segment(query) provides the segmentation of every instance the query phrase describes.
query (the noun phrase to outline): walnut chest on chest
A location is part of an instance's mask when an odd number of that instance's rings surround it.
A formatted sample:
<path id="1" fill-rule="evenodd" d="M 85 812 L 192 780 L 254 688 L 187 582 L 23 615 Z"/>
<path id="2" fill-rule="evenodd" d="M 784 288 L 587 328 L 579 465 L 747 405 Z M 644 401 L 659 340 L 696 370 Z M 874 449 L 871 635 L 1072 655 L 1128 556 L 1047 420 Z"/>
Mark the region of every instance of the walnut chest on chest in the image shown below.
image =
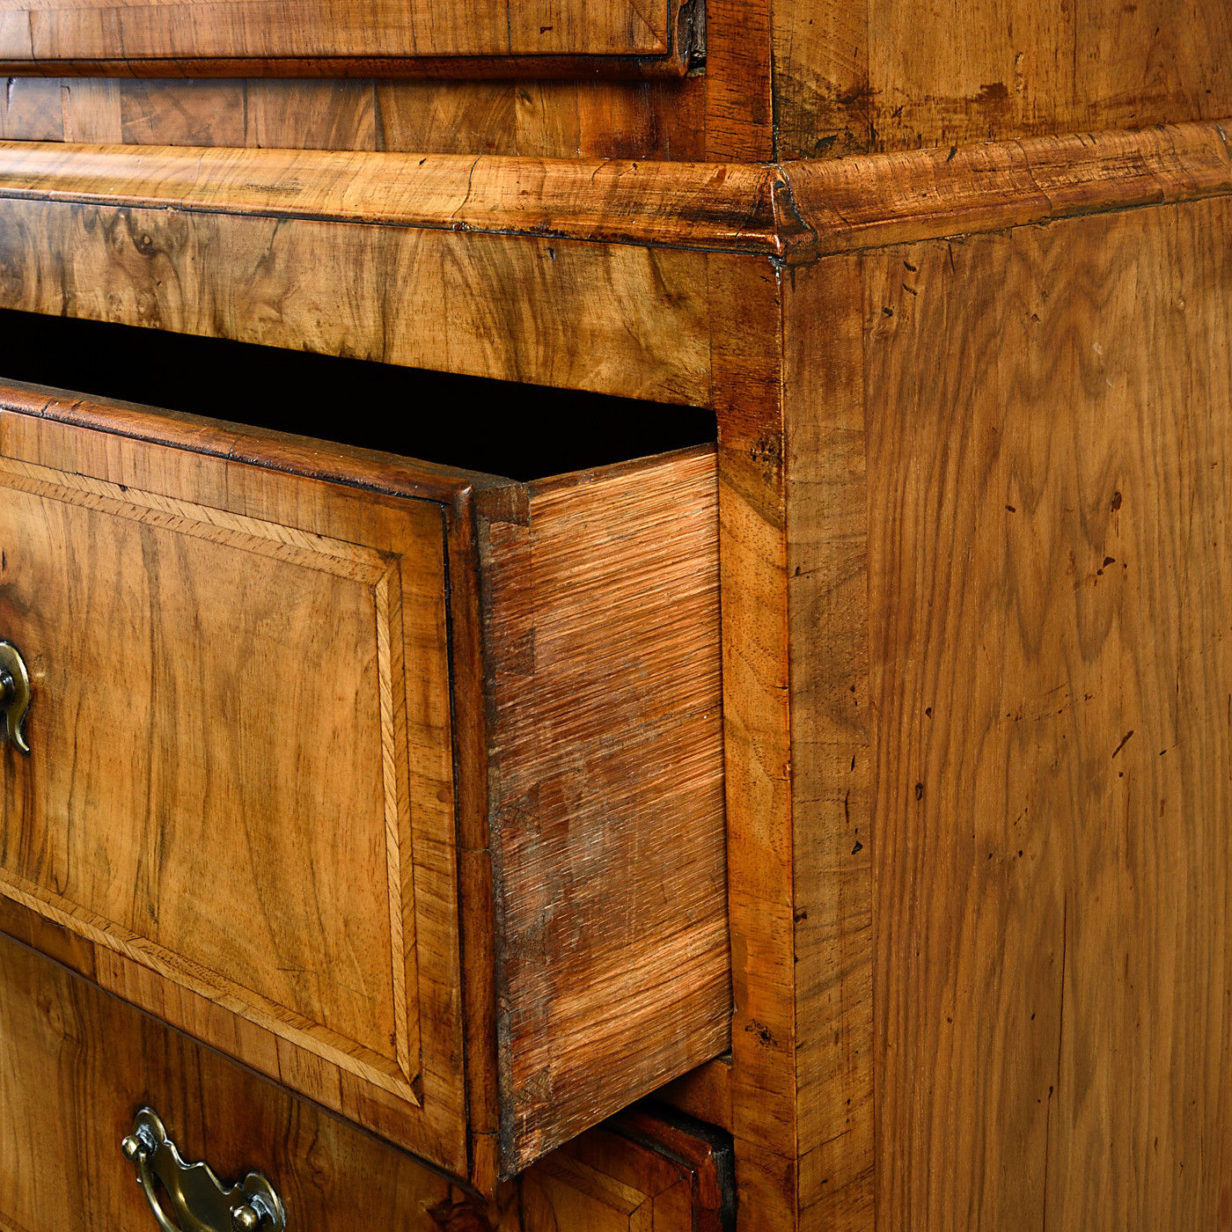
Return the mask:
<path id="1" fill-rule="evenodd" d="M 936 5 L 707 0 L 120 3 L 22 0 L 0 14 L 0 704 L 0 1227 L 9 1232 L 399 1228 L 579 1232 L 601 1229 L 1178 1232 L 1229 1226 L 1229 815 L 1228 523 L 1232 512 L 1232 263 L 1229 230 L 1232 17 L 1203 3 Z"/>

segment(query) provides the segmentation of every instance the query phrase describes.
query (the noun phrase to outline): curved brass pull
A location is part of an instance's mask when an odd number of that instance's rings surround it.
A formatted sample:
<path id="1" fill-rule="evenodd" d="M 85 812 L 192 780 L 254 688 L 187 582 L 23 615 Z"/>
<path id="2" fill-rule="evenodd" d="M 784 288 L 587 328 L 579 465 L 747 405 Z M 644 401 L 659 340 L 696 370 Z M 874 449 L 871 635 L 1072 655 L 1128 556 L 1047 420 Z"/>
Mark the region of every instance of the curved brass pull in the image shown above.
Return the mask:
<path id="1" fill-rule="evenodd" d="M 12 643 L 6 640 L 0 640 L 0 716 L 3 720 L 3 729 L 0 733 L 0 744 L 6 738 L 12 741 L 19 751 L 28 756 L 30 748 L 24 737 L 23 724 L 29 707 L 31 694 L 29 675 L 20 653 Z"/>
<path id="2" fill-rule="evenodd" d="M 262 1174 L 251 1172 L 238 1184 L 226 1188 L 206 1163 L 185 1164 L 156 1112 L 146 1106 L 137 1112 L 132 1132 L 124 1138 L 120 1146 L 126 1158 L 136 1165 L 138 1178 L 161 1232 L 283 1232 L 286 1223 L 284 1207 L 271 1184 Z M 174 1211 L 174 1220 L 164 1209 L 159 1193 L 161 1187 Z"/>

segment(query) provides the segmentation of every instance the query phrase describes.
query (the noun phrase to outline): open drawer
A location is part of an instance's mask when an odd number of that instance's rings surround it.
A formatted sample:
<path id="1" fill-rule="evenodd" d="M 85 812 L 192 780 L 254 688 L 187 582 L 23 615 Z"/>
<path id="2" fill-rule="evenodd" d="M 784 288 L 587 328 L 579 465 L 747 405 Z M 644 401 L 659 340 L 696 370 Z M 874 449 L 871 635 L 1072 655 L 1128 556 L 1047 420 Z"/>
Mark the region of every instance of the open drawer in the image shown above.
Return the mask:
<path id="1" fill-rule="evenodd" d="M 688 67 L 699 27 L 701 0 L 468 0 L 466 4 L 427 0 L 169 0 L 138 5 L 117 0 L 0 0 L 0 61 L 7 71 L 170 76 L 312 74 L 491 76 L 681 76 Z"/>
<path id="2" fill-rule="evenodd" d="M 10 919 L 70 934 L 89 959 L 78 965 L 107 989 L 482 1188 L 725 1047 L 730 1005 L 725 903 L 714 454 L 707 446 L 527 484 L 28 386 L 0 386 L 0 636 L 18 648 L 33 685 L 23 728 L 30 755 L 7 742 L 0 767 L 0 889 Z"/>

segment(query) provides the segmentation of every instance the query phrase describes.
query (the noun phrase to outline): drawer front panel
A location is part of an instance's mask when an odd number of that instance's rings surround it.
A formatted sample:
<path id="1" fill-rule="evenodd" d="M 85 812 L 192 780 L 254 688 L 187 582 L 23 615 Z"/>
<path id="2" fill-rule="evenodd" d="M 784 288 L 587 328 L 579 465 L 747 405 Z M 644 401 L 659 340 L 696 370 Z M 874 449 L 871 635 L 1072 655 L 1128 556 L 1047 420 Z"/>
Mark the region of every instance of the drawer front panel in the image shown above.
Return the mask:
<path id="1" fill-rule="evenodd" d="M 0 845 L 0 892 L 95 945 L 100 979 L 140 1004 L 337 1107 L 347 1086 L 373 1092 L 399 1110 L 399 1139 L 464 1172 L 457 928 L 438 908 L 456 901 L 442 507 L 429 501 L 361 502 L 325 483 L 286 477 L 259 487 L 221 459 L 46 422 L 37 426 L 39 459 L 0 457 L 0 626 L 27 658 L 36 694 L 26 724 L 31 756 L 7 752 Z M 433 1057 L 444 1083 L 430 1081 L 431 1113 L 423 1116 L 425 1068 Z M 11 450 L 30 425 L 17 419 L 7 434 Z M 422 982 L 432 1000 L 425 1052 Z"/>
<path id="2" fill-rule="evenodd" d="M 672 0 L 578 0 L 477 0 L 462 7 L 428 0 L 222 0 L 131 5 L 109 0 L 18 0 L 0 5 L 0 60 L 13 65 L 28 62 L 50 65 L 162 63 L 173 68 L 177 61 L 268 62 L 276 69 L 279 61 L 358 61 L 389 60 L 414 68 L 415 58 L 592 57 L 666 57 L 671 49 L 675 12 L 681 7 Z"/>
<path id="3" fill-rule="evenodd" d="M 730 1209 L 730 1149 L 716 1133 L 667 1123 L 640 1112 L 591 1132 L 539 1163 L 491 1203 L 473 1198 L 409 1157 L 149 1018 L 12 940 L 0 936 L 0 1198 L 2 1232 L 155 1232 L 156 1224 L 119 1144 L 141 1105 L 154 1106 L 186 1159 L 207 1161 L 227 1186 L 254 1169 L 267 1176 L 286 1208 L 287 1226 L 300 1232 L 439 1231 L 495 1232 L 626 1232 L 652 1227 L 658 1232 L 719 1232 Z"/>
<path id="4" fill-rule="evenodd" d="M 392 665 L 379 649 L 402 639 L 398 570 L 373 551 L 339 542 L 286 543 L 286 528 L 177 501 L 173 507 L 131 487 L 125 493 L 57 471 L 0 464 L 0 534 L 7 549 L 0 623 L 21 627 L 20 641 L 42 679 L 40 702 L 29 728 L 34 754 L 11 783 L 1 865 L 10 888 L 74 920 L 95 939 L 143 957 L 178 983 L 225 999 L 259 1022 L 288 1025 L 344 1065 L 347 1052 L 405 1072 L 416 1043 L 393 1015 L 394 1001 L 405 999 L 405 975 L 391 961 L 404 910 L 413 912 L 412 885 L 403 883 L 398 840 L 407 828 L 406 784 L 383 772 L 382 737 L 405 744 L 404 706 L 394 707 Z M 390 910 L 366 909 L 389 864 Z M 261 824 L 270 812 L 296 820 L 293 828 Z M 293 732 L 278 719 L 295 715 Z"/>

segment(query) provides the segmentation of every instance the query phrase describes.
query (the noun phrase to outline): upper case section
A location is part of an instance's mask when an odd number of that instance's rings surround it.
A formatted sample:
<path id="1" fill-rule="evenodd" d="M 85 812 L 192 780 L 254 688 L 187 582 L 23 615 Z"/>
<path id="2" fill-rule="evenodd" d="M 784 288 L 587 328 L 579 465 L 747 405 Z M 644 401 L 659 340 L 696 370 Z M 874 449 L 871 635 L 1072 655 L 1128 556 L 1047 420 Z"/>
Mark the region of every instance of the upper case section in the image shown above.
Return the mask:
<path id="1" fill-rule="evenodd" d="M 685 66 L 690 23 L 681 0 L 471 0 L 463 5 L 423 0 L 191 0 L 137 4 L 105 0 L 14 0 L 0 4 L 0 62 L 19 72 L 34 67 L 54 72 L 196 75 L 235 72 L 339 73 L 344 71 L 483 75 L 589 74 L 598 69 L 610 75 L 679 74 Z"/>

